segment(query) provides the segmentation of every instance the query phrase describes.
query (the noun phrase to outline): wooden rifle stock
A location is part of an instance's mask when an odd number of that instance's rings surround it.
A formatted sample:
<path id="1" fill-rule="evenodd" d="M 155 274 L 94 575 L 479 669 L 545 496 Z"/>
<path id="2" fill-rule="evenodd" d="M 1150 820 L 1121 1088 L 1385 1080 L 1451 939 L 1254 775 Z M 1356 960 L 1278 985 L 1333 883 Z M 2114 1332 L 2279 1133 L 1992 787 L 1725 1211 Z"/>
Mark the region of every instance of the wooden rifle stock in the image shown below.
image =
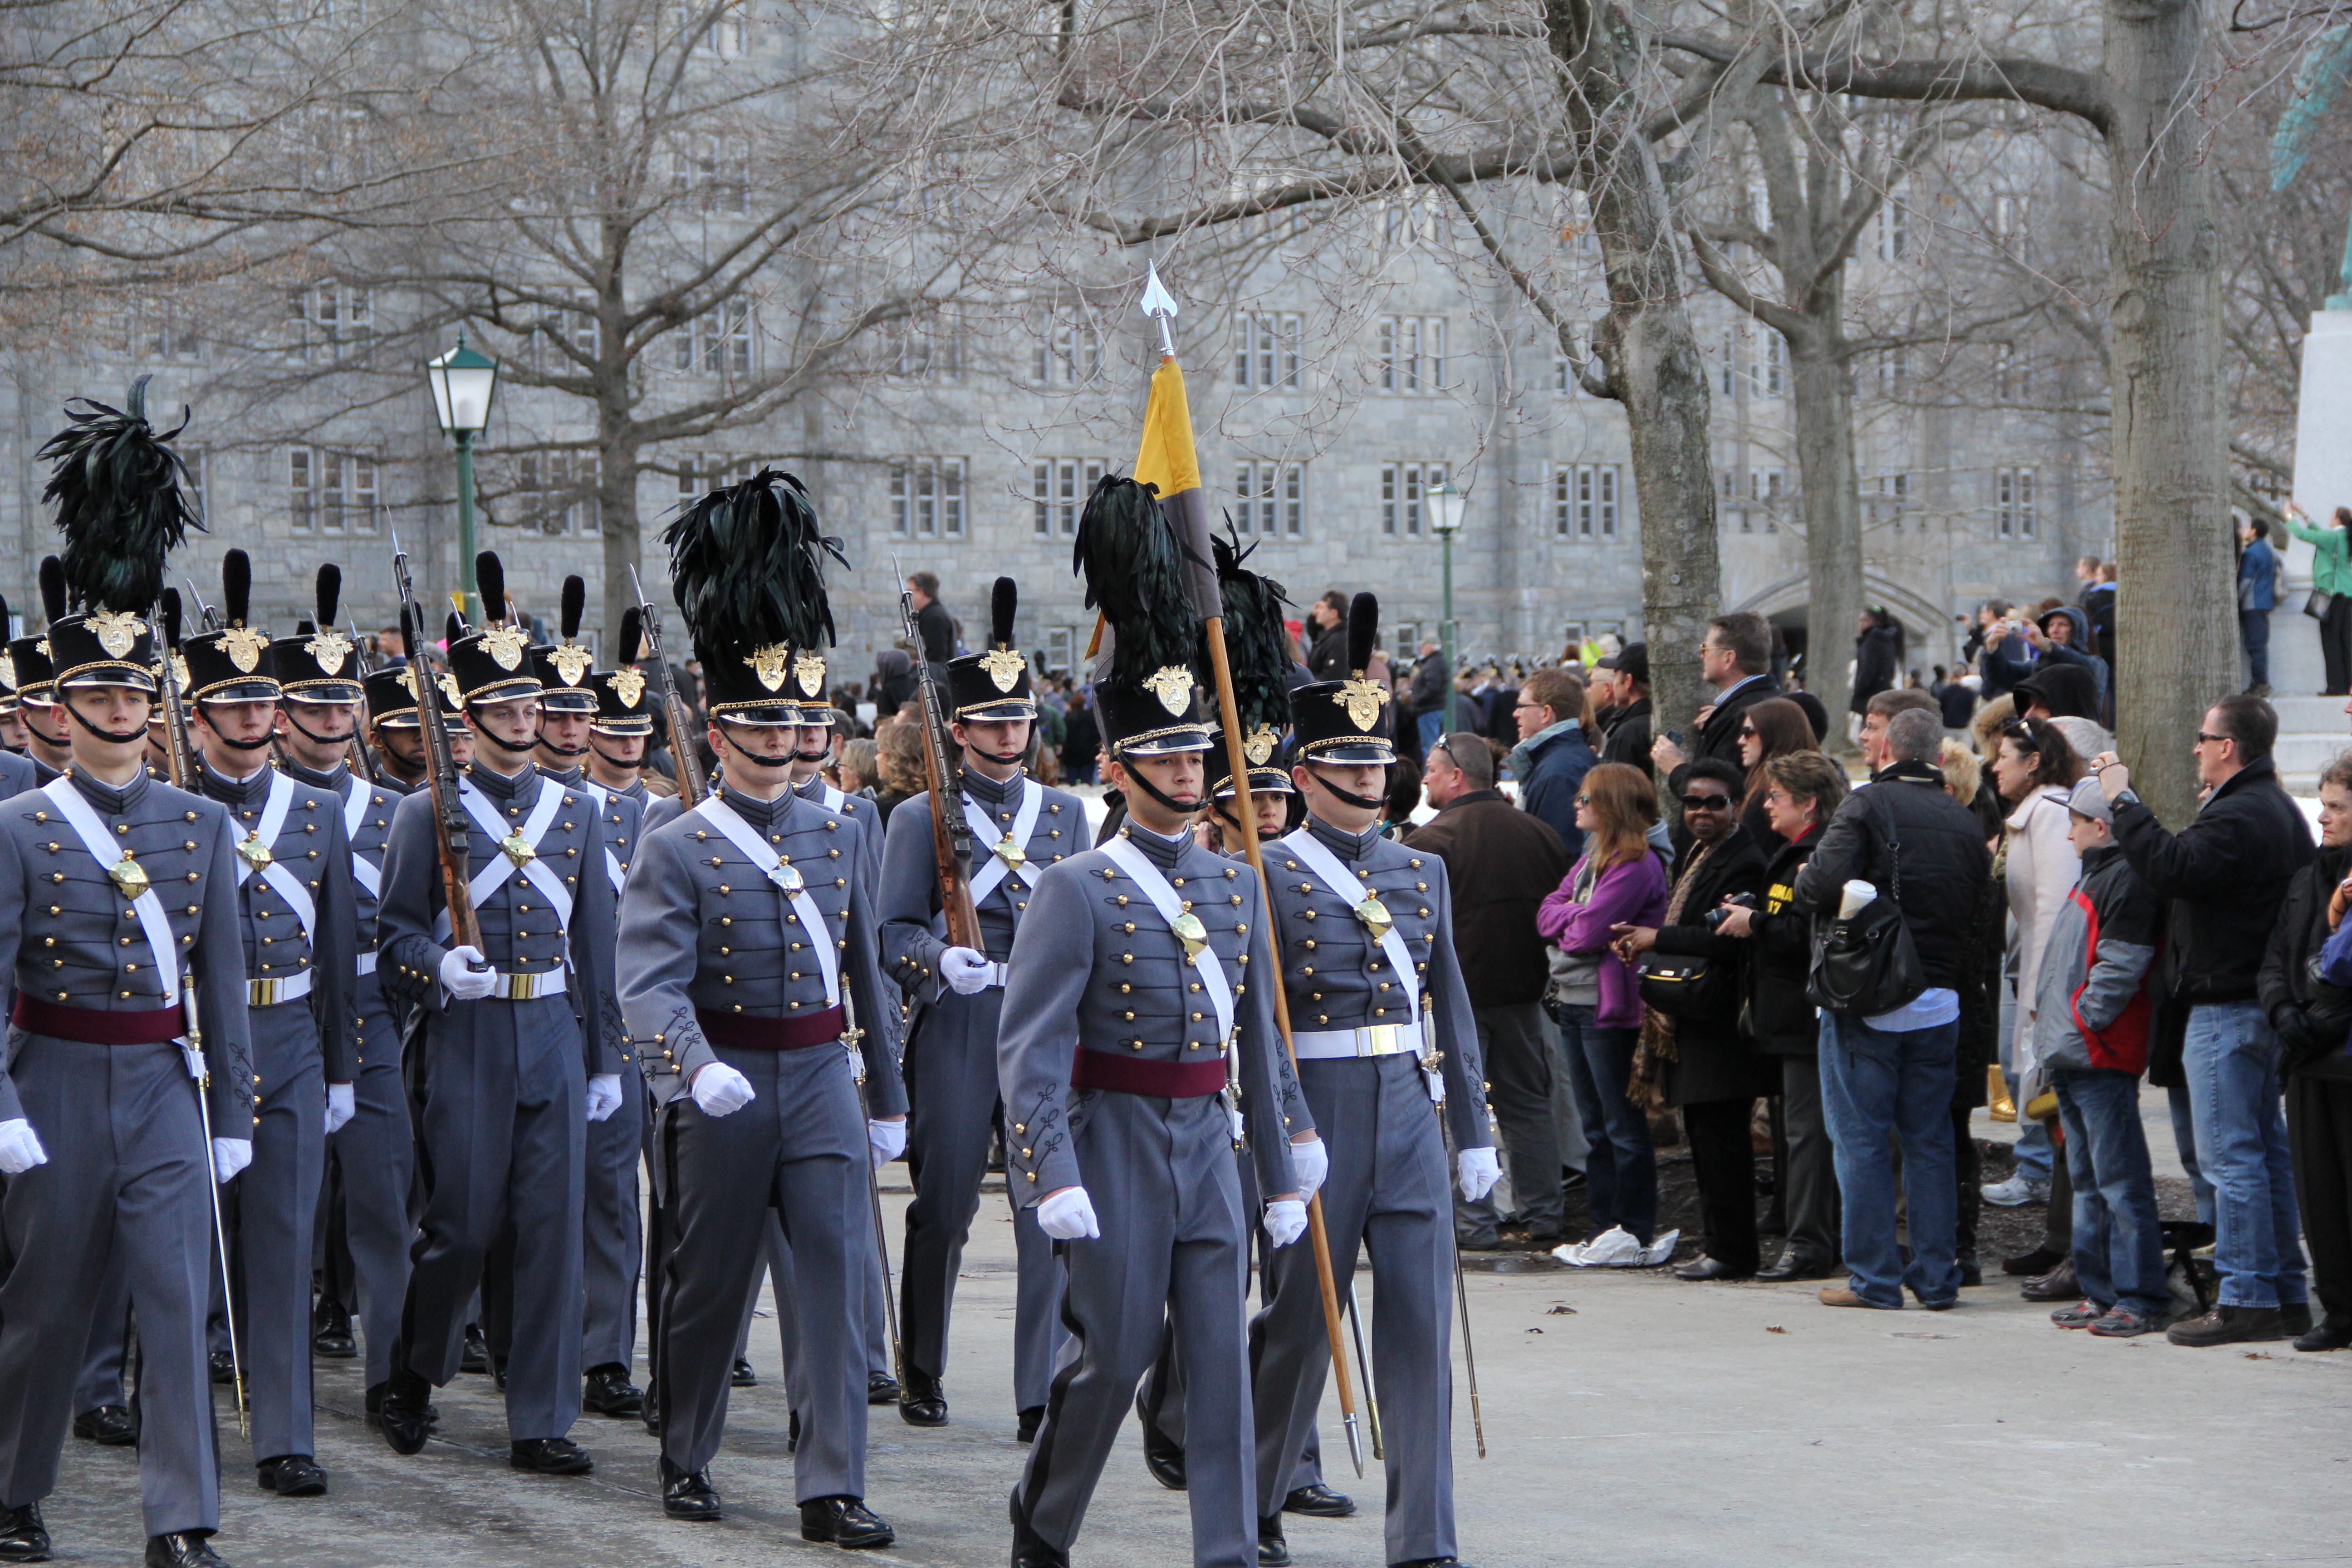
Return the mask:
<path id="1" fill-rule="evenodd" d="M 451 931 L 450 947 L 468 946 L 480 950 L 480 931 L 470 896 L 470 821 L 460 798 L 460 786 L 448 736 L 439 710 L 435 674 L 423 651 L 424 619 L 414 599 L 406 556 L 395 545 L 394 568 L 400 596 L 404 641 L 409 649 L 409 683 L 417 696 L 419 723 L 426 752 L 426 777 L 436 829 L 436 847 Z"/>
<path id="2" fill-rule="evenodd" d="M 922 645 L 910 594 L 901 586 L 902 620 L 916 673 L 940 905 L 949 944 L 985 953 L 984 943 L 970 890 L 971 832 L 962 809 L 961 774 L 945 720 L 944 704 Z"/>
<path id="3" fill-rule="evenodd" d="M 691 717 L 673 682 L 662 648 L 657 615 L 646 595 L 634 566 L 631 574 L 639 606 L 645 650 L 651 658 L 654 676 L 669 733 L 669 742 L 682 800 L 688 805 L 698 804 L 711 793 L 694 744 Z"/>
<path id="4" fill-rule="evenodd" d="M 189 731 L 185 703 L 180 689 L 175 664 L 176 649 L 167 647 L 160 620 L 150 616 L 151 633 L 162 664 L 162 690 L 171 783 L 177 787 L 195 792 L 199 787 L 196 756 Z"/>

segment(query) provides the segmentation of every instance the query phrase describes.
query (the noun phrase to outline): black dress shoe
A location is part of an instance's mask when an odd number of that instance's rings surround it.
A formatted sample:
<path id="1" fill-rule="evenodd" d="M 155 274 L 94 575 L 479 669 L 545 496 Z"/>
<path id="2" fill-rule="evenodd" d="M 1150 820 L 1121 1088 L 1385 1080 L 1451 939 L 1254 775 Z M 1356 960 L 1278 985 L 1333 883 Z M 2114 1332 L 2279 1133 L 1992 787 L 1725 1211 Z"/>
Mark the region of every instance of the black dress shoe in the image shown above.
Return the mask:
<path id="1" fill-rule="evenodd" d="M 490 1373 L 495 1390 L 500 1394 L 505 1394 L 508 1384 L 508 1360 L 505 1356 L 493 1354 L 490 1360 Z"/>
<path id="2" fill-rule="evenodd" d="M 291 1455 L 263 1461 L 257 1466 L 257 1481 L 261 1489 L 289 1498 L 324 1496 L 328 1489 L 327 1473 L 310 1456 Z"/>
<path id="3" fill-rule="evenodd" d="M 1839 1272 L 1835 1264 L 1791 1251 L 1786 1253 L 1771 1266 L 1759 1271 L 1756 1277 L 1759 1280 L 1769 1282 L 1808 1281 L 1831 1279 Z"/>
<path id="4" fill-rule="evenodd" d="M 732 1364 L 730 1376 L 730 1387 L 740 1388 L 757 1386 L 759 1380 L 757 1374 L 747 1358 L 738 1358 Z"/>
<path id="5" fill-rule="evenodd" d="M 1470 1568 L 1470 1565 L 1461 1563 L 1458 1558 L 1451 1556 L 1412 1560 L 1391 1565 L 1391 1568 Z"/>
<path id="6" fill-rule="evenodd" d="M 889 1546 L 896 1539 L 892 1528 L 865 1507 L 860 1499 L 840 1496 L 813 1500 L 800 1504 L 801 1533 L 804 1541 L 832 1543 L 846 1549 L 866 1549 Z"/>
<path id="7" fill-rule="evenodd" d="M 2067 1255 L 2042 1246 L 2028 1253 L 2003 1259 L 2000 1268 L 2004 1274 L 2019 1277 L 2034 1277 L 2047 1274 L 2067 1259 Z"/>
<path id="8" fill-rule="evenodd" d="M 2040 1302 L 2063 1302 L 2080 1299 L 2082 1292 L 2073 1264 L 2069 1259 L 2043 1276 L 2030 1280 L 2020 1289 L 2023 1300 Z"/>
<path id="9" fill-rule="evenodd" d="M 72 1424 L 73 1436 L 103 1446 L 126 1446 L 136 1442 L 139 1426 L 128 1407 L 119 1405 L 104 1405 L 75 1415 Z"/>
<path id="10" fill-rule="evenodd" d="M 2291 1304 L 2282 1304 L 2278 1309 L 2281 1329 L 2287 1337 L 2295 1338 L 2310 1331 L 2313 1326 L 2313 1316 L 2309 1303 L 2305 1301 Z"/>
<path id="11" fill-rule="evenodd" d="M 1045 1406 L 1031 1406 L 1020 1410 L 1017 1415 L 1016 1432 L 1016 1440 L 1023 1444 L 1032 1444 L 1042 1423 L 1045 1413 Z"/>
<path id="12" fill-rule="evenodd" d="M 363 1396 L 363 1425 L 373 1429 L 381 1429 L 381 1408 L 388 1386 L 384 1383 L 368 1386 Z M 440 1416 L 437 1406 L 427 1401 L 422 1404 L 422 1407 L 428 1428 L 437 1428 Z"/>
<path id="13" fill-rule="evenodd" d="M 28 1563 L 47 1562 L 50 1559 L 51 1542 L 37 1502 L 16 1508 L 0 1508 L 0 1563 Z"/>
<path id="14" fill-rule="evenodd" d="M 1152 1418 L 1146 1401 L 1146 1389 L 1139 1388 L 1134 1405 L 1141 1426 L 1143 1452 L 1148 1470 L 1164 1489 L 1181 1491 L 1187 1489 L 1188 1482 L 1183 1448 L 1159 1427 Z"/>
<path id="15" fill-rule="evenodd" d="M 1309 1517 L 1334 1519 L 1351 1517 L 1357 1512 L 1357 1506 L 1350 1498 L 1318 1482 L 1309 1486 L 1297 1489 L 1288 1493 L 1284 1500 L 1282 1511 Z"/>
<path id="16" fill-rule="evenodd" d="M 1973 1254 L 1959 1256 L 1956 1260 L 1959 1277 L 1958 1284 L 1962 1288 L 1978 1288 L 1983 1285 L 1983 1277 L 1980 1263 Z"/>
<path id="17" fill-rule="evenodd" d="M 238 1369 L 236 1362 L 229 1352 L 221 1351 L 209 1352 L 208 1361 L 210 1380 L 215 1385 L 229 1385 L 236 1382 Z"/>
<path id="18" fill-rule="evenodd" d="M 687 1521 L 705 1522 L 719 1521 L 723 1516 L 720 1497 L 710 1481 L 707 1469 L 689 1472 L 679 1471 L 665 1456 L 658 1463 L 663 1487 L 662 1498 L 664 1512 L 668 1518 Z"/>
<path id="19" fill-rule="evenodd" d="M 1066 1552 L 1045 1542 L 1036 1536 L 1027 1522 L 1022 1505 L 1020 1492 L 1016 1487 L 1010 1499 L 1009 1512 L 1013 1531 L 1013 1542 L 1011 1557 L 1012 1568 L 1070 1568 Z"/>
<path id="20" fill-rule="evenodd" d="M 2331 1316 L 2324 1319 L 2294 1340 L 2294 1347 L 2297 1352 L 2324 1352 L 2352 1347 L 2352 1318 L 2339 1318 Z"/>
<path id="21" fill-rule="evenodd" d="M 184 1531 L 149 1537 L 146 1543 L 143 1568 L 230 1568 L 226 1561 L 210 1549 L 207 1539 L 209 1531 Z"/>
<path id="22" fill-rule="evenodd" d="M 868 1373 L 867 1400 L 869 1405 L 887 1405 L 898 1402 L 901 1396 L 901 1389 L 898 1381 L 887 1373 L 873 1372 Z"/>
<path id="23" fill-rule="evenodd" d="M 1741 1271 L 1711 1257 L 1703 1256 L 1674 1270 L 1675 1278 L 1687 1281 L 1701 1282 L 1717 1280 L 1745 1279 L 1753 1277 L 1752 1271 Z"/>
<path id="24" fill-rule="evenodd" d="M 349 1314 L 341 1302 L 323 1299 L 314 1312 L 313 1349 L 317 1355 L 330 1359 L 352 1359 L 357 1354 L 357 1348 Z"/>
<path id="25" fill-rule="evenodd" d="M 461 1373 L 478 1374 L 489 1371 L 489 1352 L 487 1341 L 478 1324 L 468 1324 L 465 1326 L 459 1369 Z"/>
<path id="26" fill-rule="evenodd" d="M 1255 1562 L 1263 1568 L 1286 1568 L 1294 1562 L 1283 1533 L 1281 1515 L 1277 1513 L 1273 1517 L 1261 1519 Z"/>
<path id="27" fill-rule="evenodd" d="M 642 1421 L 648 1436 L 659 1436 L 662 1429 L 661 1410 L 656 1395 L 656 1380 L 650 1377 L 643 1394 Z"/>
<path id="28" fill-rule="evenodd" d="M 624 1419 L 639 1417 L 645 1411 L 645 1395 L 630 1381 L 627 1368 L 618 1363 L 608 1363 L 590 1371 L 585 1377 L 582 1404 L 583 1409 L 605 1416 Z"/>
<path id="29" fill-rule="evenodd" d="M 386 1385 L 377 1409 L 378 1426 L 393 1451 L 407 1457 L 420 1451 L 428 1437 L 432 1424 L 427 1395 L 430 1385 L 420 1375 L 395 1370 Z"/>
<path id="30" fill-rule="evenodd" d="M 910 1425 L 925 1427 L 937 1427 L 948 1424 L 948 1406 L 939 1380 L 911 1366 L 907 1369 L 906 1380 L 897 1400 L 902 1419 Z"/>
<path id="31" fill-rule="evenodd" d="M 510 1442 L 509 1464 L 513 1468 L 532 1473 L 554 1476 L 573 1476 L 589 1474 L 593 1468 L 593 1458 L 566 1437 L 546 1437 Z"/>

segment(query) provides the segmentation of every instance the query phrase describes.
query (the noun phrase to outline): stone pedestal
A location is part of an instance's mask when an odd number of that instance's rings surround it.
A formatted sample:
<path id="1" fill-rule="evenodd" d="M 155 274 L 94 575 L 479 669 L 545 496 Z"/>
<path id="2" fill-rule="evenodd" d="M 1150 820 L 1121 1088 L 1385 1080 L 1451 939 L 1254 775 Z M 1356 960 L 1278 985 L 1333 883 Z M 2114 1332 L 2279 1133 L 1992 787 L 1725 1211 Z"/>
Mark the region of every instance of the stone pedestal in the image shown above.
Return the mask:
<path id="1" fill-rule="evenodd" d="M 2337 505 L 2352 505 L 2352 310 L 2331 310 L 2315 312 L 2303 346 L 2293 498 L 2314 522 L 2323 522 Z M 2273 689 L 2283 696 L 2305 696 L 2325 690 L 2325 673 L 2314 622 L 2301 612 L 2312 586 L 2313 549 L 2300 540 L 2284 540 L 2287 592 L 2273 613 L 2270 658 Z"/>

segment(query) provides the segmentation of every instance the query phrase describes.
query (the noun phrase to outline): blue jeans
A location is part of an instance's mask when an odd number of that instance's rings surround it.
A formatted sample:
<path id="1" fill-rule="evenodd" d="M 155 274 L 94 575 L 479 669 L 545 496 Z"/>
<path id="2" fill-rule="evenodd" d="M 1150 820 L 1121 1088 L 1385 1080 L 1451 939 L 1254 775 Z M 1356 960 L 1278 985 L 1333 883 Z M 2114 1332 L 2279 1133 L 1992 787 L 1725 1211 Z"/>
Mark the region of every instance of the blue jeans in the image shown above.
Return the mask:
<path id="1" fill-rule="evenodd" d="M 1425 759 L 1432 747 L 1444 732 L 1445 710 L 1442 708 L 1419 714 L 1417 718 L 1417 732 L 1421 754 Z"/>
<path id="2" fill-rule="evenodd" d="M 2051 1179 L 2055 1159 L 2055 1150 L 2047 1127 L 2043 1122 L 2023 1117 L 2020 1107 L 2020 1129 L 2013 1146 L 2017 1174 L 2047 1184 Z M 2015 1073 L 2004 1071 L 2004 1078 L 2013 1101 L 2021 1081 Z"/>
<path id="3" fill-rule="evenodd" d="M 2116 1069 L 2059 1069 L 2053 1072 L 2074 1193 L 2072 1227 L 2074 1262 L 2083 1297 L 2103 1306 L 2121 1305 L 2153 1322 L 2161 1319 L 2170 1305 L 2149 1153 L 2138 1110 L 2138 1077 Z"/>
<path id="4" fill-rule="evenodd" d="M 1874 1307 L 1900 1308 L 1906 1284 L 1927 1306 L 1943 1306 L 1957 1298 L 1959 1276 L 1955 1256 L 1958 1199 L 1952 1118 L 1958 1023 L 1901 1032 L 1880 1031 L 1855 1017 L 1824 1010 L 1821 1015 L 1820 1059 L 1824 1105 L 1843 1205 L 1843 1251 L 1853 1291 Z M 1906 1268 L 1898 1246 L 1890 1134 L 1901 1144 L 1911 1258 Z"/>
<path id="5" fill-rule="evenodd" d="M 2248 663 L 2250 687 L 2263 687 L 2269 685 L 2269 641 L 2271 626 L 2270 611 L 2241 609 L 2239 613 L 2242 646 Z"/>
<path id="6" fill-rule="evenodd" d="M 2259 1005 L 2252 1000 L 2196 1005 L 2189 1016 L 2184 1051 L 2199 1164 L 2214 1187 L 2220 1302 L 2239 1308 L 2262 1309 L 2299 1304 L 2308 1300 L 2296 1202 L 2281 1099 L 2278 1042 Z"/>
<path id="7" fill-rule="evenodd" d="M 2209 1226 L 2216 1225 L 2214 1191 L 2211 1182 L 2205 1176 L 2197 1158 L 2191 1099 L 2186 1084 L 2167 1086 L 2168 1100 L 2178 1157 L 2191 1184 L 2194 1206 L 2200 1222 Z"/>
<path id="8" fill-rule="evenodd" d="M 1639 1030 L 1597 1026 L 1592 1007 L 1567 1006 L 1560 1010 L 1561 1034 L 1577 1105 L 1588 1145 L 1586 1198 L 1597 1231 L 1621 1226 L 1646 1246 L 1654 1237 L 1657 1202 L 1655 1157 L 1646 1114 L 1629 1100 L 1627 1090 Z"/>

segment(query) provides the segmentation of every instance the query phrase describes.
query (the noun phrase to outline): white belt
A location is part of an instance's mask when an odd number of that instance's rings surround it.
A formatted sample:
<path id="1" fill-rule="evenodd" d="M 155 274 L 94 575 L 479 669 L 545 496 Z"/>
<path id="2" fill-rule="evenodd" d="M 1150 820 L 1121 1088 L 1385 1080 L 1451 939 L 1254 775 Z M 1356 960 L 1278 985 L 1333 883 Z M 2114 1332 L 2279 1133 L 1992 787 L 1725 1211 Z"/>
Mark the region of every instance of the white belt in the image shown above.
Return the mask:
<path id="1" fill-rule="evenodd" d="M 258 1007 L 293 1001 L 308 996 L 312 988 L 314 971 L 307 969 L 286 978 L 248 979 L 248 1006 Z"/>
<path id="2" fill-rule="evenodd" d="M 489 999 L 514 1001 L 532 1000 L 564 994 L 567 988 L 566 970 L 560 968 L 547 972 L 524 973 L 519 973 L 494 972 L 495 985 Z"/>
<path id="3" fill-rule="evenodd" d="M 1008 965 L 1003 963 L 991 962 L 986 966 L 985 987 L 1002 988 L 1007 984 Z"/>
<path id="4" fill-rule="evenodd" d="M 378 965 L 379 952 L 373 951 L 359 953 L 357 960 L 357 973 L 362 975 L 375 973 Z"/>
<path id="5" fill-rule="evenodd" d="M 1383 1025 L 1346 1029 L 1295 1032 L 1291 1038 L 1296 1057 L 1300 1059 L 1360 1058 L 1402 1054 L 1419 1056 L 1421 1047 L 1420 1031 L 1412 1026 Z"/>

